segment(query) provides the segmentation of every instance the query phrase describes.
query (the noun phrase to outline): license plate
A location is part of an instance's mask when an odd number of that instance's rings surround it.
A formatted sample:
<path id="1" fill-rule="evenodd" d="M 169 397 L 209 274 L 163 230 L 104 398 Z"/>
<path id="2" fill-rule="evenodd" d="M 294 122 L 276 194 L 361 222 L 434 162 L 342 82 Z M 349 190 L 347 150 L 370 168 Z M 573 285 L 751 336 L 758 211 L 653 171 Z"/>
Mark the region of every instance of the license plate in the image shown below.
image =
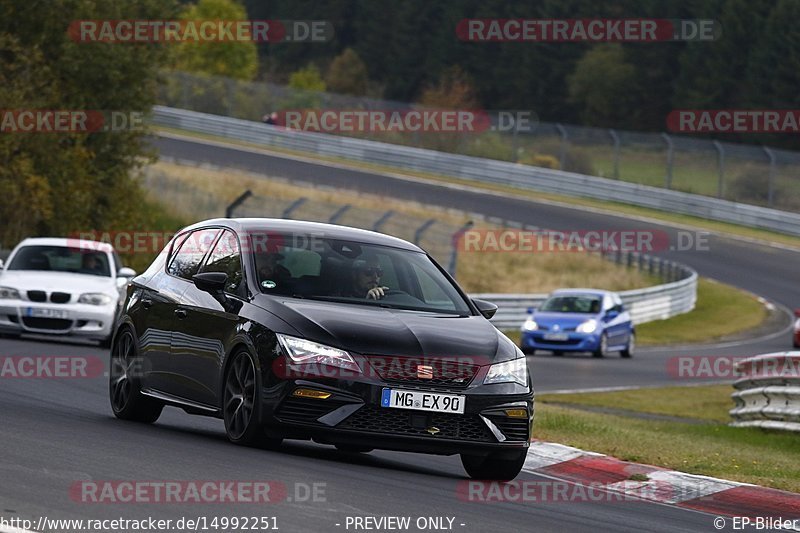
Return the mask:
<path id="1" fill-rule="evenodd" d="M 58 309 L 38 308 L 34 308 L 28 307 L 25 312 L 25 316 L 32 317 L 49 318 L 68 319 L 68 313 L 66 310 Z"/>
<path id="2" fill-rule="evenodd" d="M 544 335 L 544 340 L 561 341 L 568 340 L 569 336 L 567 333 L 550 333 Z"/>
<path id="3" fill-rule="evenodd" d="M 443 394 L 419 391 L 412 391 L 384 388 L 382 392 L 381 406 L 384 407 L 460 414 L 464 414 L 465 401 L 465 397 L 460 395 L 455 395 Z"/>

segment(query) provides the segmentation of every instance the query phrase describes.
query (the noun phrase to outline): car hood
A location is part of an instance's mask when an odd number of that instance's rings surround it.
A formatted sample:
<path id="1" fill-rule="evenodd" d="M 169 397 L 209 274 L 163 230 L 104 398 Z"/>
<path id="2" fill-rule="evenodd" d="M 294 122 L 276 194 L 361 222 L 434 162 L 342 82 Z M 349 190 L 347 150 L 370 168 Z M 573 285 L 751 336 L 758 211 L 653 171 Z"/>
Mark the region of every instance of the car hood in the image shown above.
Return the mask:
<path id="1" fill-rule="evenodd" d="M 592 318 L 597 318 L 597 315 L 589 313 L 566 313 L 544 312 L 536 312 L 533 317 L 534 321 L 540 326 L 544 326 L 552 329 L 553 326 L 557 325 L 562 329 L 573 329 L 583 322 Z"/>
<path id="2" fill-rule="evenodd" d="M 22 291 L 32 290 L 57 291 L 72 293 L 100 292 L 117 294 L 114 278 L 96 276 L 84 274 L 63 272 L 21 271 L 4 271 L 0 276 L 0 286 L 7 286 Z"/>
<path id="3" fill-rule="evenodd" d="M 264 308 L 278 315 L 295 328 L 300 336 L 314 341 L 366 355 L 443 357 L 467 357 L 474 358 L 484 364 L 516 358 L 518 354 L 515 345 L 482 316 L 463 316 L 391 309 L 362 305 L 266 298 L 260 302 Z"/>

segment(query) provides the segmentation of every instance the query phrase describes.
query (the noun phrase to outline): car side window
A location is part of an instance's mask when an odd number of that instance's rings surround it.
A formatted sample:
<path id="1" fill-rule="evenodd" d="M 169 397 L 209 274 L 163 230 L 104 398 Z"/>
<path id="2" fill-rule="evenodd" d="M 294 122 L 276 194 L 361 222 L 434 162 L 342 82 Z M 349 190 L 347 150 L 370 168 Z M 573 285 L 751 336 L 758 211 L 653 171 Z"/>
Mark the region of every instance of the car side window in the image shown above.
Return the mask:
<path id="1" fill-rule="evenodd" d="M 199 271 L 203 273 L 208 272 L 221 272 L 227 274 L 228 277 L 225 289 L 227 293 L 243 297 L 245 288 L 241 254 L 239 244 L 235 234 L 226 229 L 217 242 L 207 261 Z"/>
<path id="2" fill-rule="evenodd" d="M 215 229 L 196 230 L 187 236 L 174 253 L 167 271 L 170 274 L 187 280 L 191 280 L 192 276 L 197 273 L 198 269 L 203 258 L 213 243 L 216 236 L 219 230 Z"/>

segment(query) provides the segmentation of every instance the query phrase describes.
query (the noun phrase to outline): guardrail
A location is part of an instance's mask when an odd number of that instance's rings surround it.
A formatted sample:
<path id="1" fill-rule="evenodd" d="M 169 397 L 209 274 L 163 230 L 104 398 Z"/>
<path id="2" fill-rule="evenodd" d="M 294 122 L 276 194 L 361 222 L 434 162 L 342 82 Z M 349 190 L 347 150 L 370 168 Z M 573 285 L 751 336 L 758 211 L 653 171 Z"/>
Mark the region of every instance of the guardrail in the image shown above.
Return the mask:
<path id="1" fill-rule="evenodd" d="M 760 355 L 739 361 L 735 367 L 737 374 L 743 376 L 733 384 L 735 391 L 732 396 L 736 406 L 728 412 L 734 420 L 730 425 L 736 427 L 756 427 L 792 431 L 800 431 L 800 352 L 780 352 Z"/>
<path id="2" fill-rule="evenodd" d="M 597 177 L 519 164 L 372 141 L 325 134 L 288 130 L 256 122 L 155 105 L 153 109 L 153 121 L 155 125 L 191 131 L 264 145 L 302 151 L 328 157 L 335 157 L 413 171 L 451 176 L 470 181 L 498 184 L 517 188 L 618 202 L 786 233 L 800 236 L 800 214 L 744 204 L 720 199 Z"/>
<path id="3" fill-rule="evenodd" d="M 632 321 L 636 324 L 668 318 L 690 311 L 694 308 L 696 301 L 698 274 L 687 266 L 643 254 L 629 253 L 617 255 L 618 261 L 636 265 L 653 273 L 659 272 L 663 275 L 667 272 L 674 281 L 650 287 L 619 292 L 621 299 L 631 315 Z M 499 309 L 491 322 L 500 329 L 519 328 L 528 315 L 527 308 L 538 307 L 548 294 L 510 294 L 484 293 L 469 295 L 476 298 L 488 300 L 498 305 Z"/>

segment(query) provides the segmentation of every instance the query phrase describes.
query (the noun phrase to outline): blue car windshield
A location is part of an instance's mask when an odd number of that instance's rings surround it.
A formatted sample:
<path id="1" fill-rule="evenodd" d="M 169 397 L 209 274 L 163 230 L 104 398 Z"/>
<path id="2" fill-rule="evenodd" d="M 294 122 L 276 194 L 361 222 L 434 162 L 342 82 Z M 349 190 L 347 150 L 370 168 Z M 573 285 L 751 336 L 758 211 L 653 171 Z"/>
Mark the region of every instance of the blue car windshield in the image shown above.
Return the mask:
<path id="1" fill-rule="evenodd" d="M 566 313 L 599 313 L 601 306 L 601 301 L 599 297 L 582 295 L 571 295 L 567 296 L 555 296 L 550 298 L 544 302 L 540 309 L 540 311 Z"/>

